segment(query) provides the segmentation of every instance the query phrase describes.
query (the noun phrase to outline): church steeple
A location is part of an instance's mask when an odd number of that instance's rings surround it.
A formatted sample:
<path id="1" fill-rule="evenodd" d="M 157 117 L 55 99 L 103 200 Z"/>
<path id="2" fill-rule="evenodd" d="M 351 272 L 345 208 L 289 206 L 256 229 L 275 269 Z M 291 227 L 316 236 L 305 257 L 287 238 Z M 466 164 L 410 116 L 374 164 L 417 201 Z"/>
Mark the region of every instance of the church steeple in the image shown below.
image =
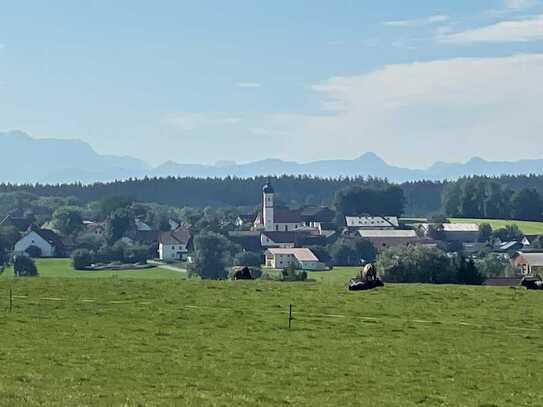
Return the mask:
<path id="1" fill-rule="evenodd" d="M 263 215 L 264 227 L 266 231 L 274 231 L 274 190 L 269 179 L 268 178 L 268 182 L 264 185 L 263 190 Z"/>

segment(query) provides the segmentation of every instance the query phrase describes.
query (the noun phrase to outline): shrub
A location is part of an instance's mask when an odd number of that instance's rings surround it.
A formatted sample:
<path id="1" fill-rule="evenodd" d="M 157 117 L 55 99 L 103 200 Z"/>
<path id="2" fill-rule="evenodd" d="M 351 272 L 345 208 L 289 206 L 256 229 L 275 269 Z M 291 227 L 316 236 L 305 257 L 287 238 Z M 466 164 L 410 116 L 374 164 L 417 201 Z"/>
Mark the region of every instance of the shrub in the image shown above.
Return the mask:
<path id="1" fill-rule="evenodd" d="M 360 265 L 364 261 L 366 262 L 375 260 L 376 251 L 372 244 L 369 240 L 360 238 L 341 238 L 331 245 L 328 250 L 334 265 L 339 266 L 353 266 Z"/>
<path id="2" fill-rule="evenodd" d="M 305 281 L 307 278 L 307 272 L 302 270 L 297 270 L 291 267 L 287 269 L 281 270 L 272 270 L 268 269 L 263 271 L 261 277 L 262 280 L 279 281 L 291 281 L 289 282 L 298 281 Z"/>
<path id="3" fill-rule="evenodd" d="M 461 284 L 474 285 L 479 285 L 483 283 L 485 279 L 484 275 L 481 274 L 477 268 L 473 259 L 466 260 L 463 256 L 457 256 L 456 263 L 457 270 L 456 275 L 456 281 Z"/>
<path id="4" fill-rule="evenodd" d="M 16 276 L 23 277 L 38 276 L 38 271 L 33 259 L 27 256 L 23 255 L 17 255 L 14 260 L 14 272 Z"/>
<path id="5" fill-rule="evenodd" d="M 133 245 L 125 248 L 123 257 L 124 261 L 131 263 L 145 263 L 149 257 L 149 250 L 147 246 L 139 245 Z"/>
<path id="6" fill-rule="evenodd" d="M 73 252 L 72 257 L 72 264 L 75 269 L 79 270 L 84 269 L 90 266 L 93 262 L 93 254 L 87 249 L 78 249 Z"/>
<path id="7" fill-rule="evenodd" d="M 38 258 L 42 256 L 42 252 L 41 248 L 37 247 L 38 246 L 31 245 L 24 251 L 32 258 Z"/>
<path id="8" fill-rule="evenodd" d="M 292 267 L 290 267 L 282 271 L 282 275 L 283 277 L 282 281 L 305 281 L 307 278 L 307 272 L 303 270 L 297 270 Z"/>
<path id="9" fill-rule="evenodd" d="M 452 265 L 450 260 L 445 253 L 438 249 L 419 246 L 408 246 L 406 247 L 390 248 L 381 253 L 377 260 L 376 264 L 379 271 L 383 274 L 386 281 L 401 283 L 454 283 L 456 279 L 456 268 Z"/>
<path id="10" fill-rule="evenodd" d="M 257 279 L 261 278 L 262 274 L 260 267 L 248 267 L 252 278 Z M 228 279 L 234 279 L 236 273 L 242 269 L 243 267 L 239 266 L 235 266 L 230 270 L 228 275 Z"/>
<path id="11" fill-rule="evenodd" d="M 262 263 L 262 257 L 259 253 L 251 252 L 241 252 L 236 255 L 234 261 L 234 265 L 236 266 L 259 267 Z"/>

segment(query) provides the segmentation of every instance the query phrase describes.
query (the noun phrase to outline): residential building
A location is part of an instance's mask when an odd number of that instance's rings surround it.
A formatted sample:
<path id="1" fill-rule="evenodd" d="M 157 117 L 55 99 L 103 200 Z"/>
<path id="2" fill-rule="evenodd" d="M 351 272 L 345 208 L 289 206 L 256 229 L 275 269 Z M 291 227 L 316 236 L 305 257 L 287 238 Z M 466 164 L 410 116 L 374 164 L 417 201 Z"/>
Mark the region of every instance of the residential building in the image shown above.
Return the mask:
<path id="1" fill-rule="evenodd" d="M 429 239 L 420 238 L 414 230 L 359 230 L 358 233 L 361 237 L 370 241 L 378 252 L 391 247 L 403 246 L 411 244 L 424 243 L 431 243 Z"/>
<path id="2" fill-rule="evenodd" d="M 517 252 L 512 258 L 512 264 L 513 266 L 522 270 L 523 274 L 530 275 L 534 275 L 539 274 L 543 276 L 543 252 Z"/>
<path id="3" fill-rule="evenodd" d="M 192 234 L 189 228 L 182 226 L 173 231 L 161 232 L 159 236 L 159 259 L 165 261 L 180 261 L 186 259 L 192 243 Z"/>
<path id="4" fill-rule="evenodd" d="M 27 252 L 30 247 L 37 247 L 40 251 L 40 257 L 60 257 L 65 255 L 65 248 L 60 236 L 53 231 L 48 229 L 29 229 L 20 240 L 15 243 L 14 250 L 14 254 L 22 254 Z"/>
<path id="5" fill-rule="evenodd" d="M 320 262 L 313 252 L 309 249 L 305 248 L 271 248 L 266 251 L 266 267 L 277 269 L 283 269 L 291 267 L 306 270 L 313 270 L 317 271 L 326 269 L 326 266 Z"/>

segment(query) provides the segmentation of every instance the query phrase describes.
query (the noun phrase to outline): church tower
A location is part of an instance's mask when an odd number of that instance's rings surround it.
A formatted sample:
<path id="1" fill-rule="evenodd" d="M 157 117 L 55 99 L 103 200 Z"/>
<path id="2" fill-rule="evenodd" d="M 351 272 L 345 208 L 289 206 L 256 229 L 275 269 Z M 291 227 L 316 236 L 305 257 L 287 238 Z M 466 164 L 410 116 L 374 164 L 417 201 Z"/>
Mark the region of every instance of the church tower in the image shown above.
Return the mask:
<path id="1" fill-rule="evenodd" d="M 265 231 L 274 231 L 274 190 L 269 180 L 268 182 L 263 188 L 263 219 L 264 227 Z"/>

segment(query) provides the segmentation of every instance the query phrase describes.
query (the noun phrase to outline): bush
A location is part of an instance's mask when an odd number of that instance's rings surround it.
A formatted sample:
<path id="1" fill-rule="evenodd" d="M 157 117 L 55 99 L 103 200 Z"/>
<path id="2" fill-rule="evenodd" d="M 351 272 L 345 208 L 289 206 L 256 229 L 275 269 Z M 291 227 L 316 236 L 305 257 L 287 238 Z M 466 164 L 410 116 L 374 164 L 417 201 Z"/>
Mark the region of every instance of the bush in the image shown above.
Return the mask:
<path id="1" fill-rule="evenodd" d="M 72 257 L 72 264 L 75 270 L 81 270 L 86 268 L 92 265 L 93 261 L 93 256 L 92 252 L 87 249 L 78 249 L 73 252 Z"/>
<path id="2" fill-rule="evenodd" d="M 261 277 L 262 280 L 279 281 L 287 281 L 291 282 L 298 281 L 305 281 L 307 278 L 307 272 L 302 270 L 297 270 L 293 268 L 290 268 L 282 270 L 263 270 Z"/>
<path id="3" fill-rule="evenodd" d="M 457 283 L 471 285 L 480 285 L 485 281 L 485 277 L 481 274 L 477 268 L 473 259 L 466 259 L 462 256 L 457 256 L 456 263 L 457 270 L 456 281 Z"/>
<path id="4" fill-rule="evenodd" d="M 341 238 L 331 245 L 328 250 L 331 257 L 332 261 L 335 266 L 356 266 L 362 264 L 363 261 L 370 262 L 374 260 L 376 255 L 376 251 L 372 244 L 369 240 L 360 238 Z"/>
<path id="5" fill-rule="evenodd" d="M 124 261 L 131 263 L 145 263 L 149 257 L 149 250 L 147 246 L 139 245 L 133 245 L 125 248 L 123 256 Z"/>
<path id="6" fill-rule="evenodd" d="M 249 269 L 251 276 L 253 279 L 257 279 L 261 278 L 262 274 L 260 267 L 249 267 L 247 266 Z M 242 269 L 244 267 L 238 266 L 232 268 L 229 272 L 228 277 L 230 279 L 234 279 L 236 273 Z"/>
<path id="7" fill-rule="evenodd" d="M 38 246 L 31 245 L 24 251 L 32 258 L 38 258 L 42 256 L 42 252 L 41 248 L 37 247 Z"/>
<path id="8" fill-rule="evenodd" d="M 251 252 L 241 252 L 236 255 L 234 261 L 234 266 L 260 267 L 262 264 L 262 257 L 259 253 Z"/>
<path id="9" fill-rule="evenodd" d="M 14 260 L 14 272 L 16 276 L 23 277 L 38 276 L 38 271 L 33 259 L 27 256 L 23 255 L 17 255 Z"/>
<path id="10" fill-rule="evenodd" d="M 420 246 L 407 246 L 387 249 L 378 257 L 376 265 L 386 281 L 401 283 L 454 283 L 456 280 L 456 269 L 447 255 L 439 249 Z"/>

